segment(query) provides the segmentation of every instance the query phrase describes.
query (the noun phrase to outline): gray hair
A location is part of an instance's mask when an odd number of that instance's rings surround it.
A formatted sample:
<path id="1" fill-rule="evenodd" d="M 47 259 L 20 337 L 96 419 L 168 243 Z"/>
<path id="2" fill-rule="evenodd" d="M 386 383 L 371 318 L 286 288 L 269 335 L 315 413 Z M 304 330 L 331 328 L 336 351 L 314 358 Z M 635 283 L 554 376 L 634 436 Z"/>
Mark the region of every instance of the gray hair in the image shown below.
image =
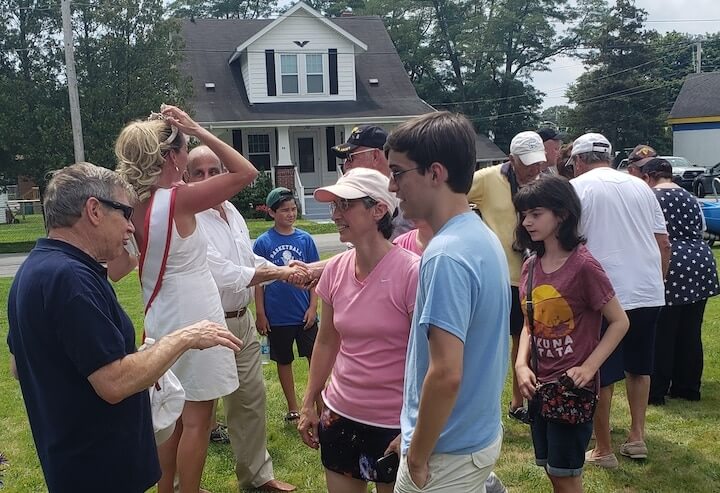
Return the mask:
<path id="1" fill-rule="evenodd" d="M 610 153 L 606 152 L 591 151 L 586 153 L 578 153 L 577 156 L 580 156 L 583 161 L 588 165 L 594 165 L 600 163 L 607 162 L 609 163 L 612 159 Z"/>
<path id="2" fill-rule="evenodd" d="M 90 197 L 102 198 L 111 201 L 119 191 L 124 191 L 133 203 L 136 199 L 136 194 L 130 186 L 117 172 L 86 162 L 71 165 L 50 173 L 51 178 L 45 192 L 43 204 L 47 229 L 63 227 L 72 227 L 81 216 L 85 204 Z"/>

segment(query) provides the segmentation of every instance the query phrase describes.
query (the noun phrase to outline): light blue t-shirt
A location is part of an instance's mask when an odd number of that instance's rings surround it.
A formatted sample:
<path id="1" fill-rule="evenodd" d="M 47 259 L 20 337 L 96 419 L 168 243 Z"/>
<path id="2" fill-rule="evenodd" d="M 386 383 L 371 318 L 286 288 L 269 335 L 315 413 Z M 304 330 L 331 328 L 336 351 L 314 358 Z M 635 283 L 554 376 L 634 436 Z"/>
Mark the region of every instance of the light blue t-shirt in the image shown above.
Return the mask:
<path id="1" fill-rule="evenodd" d="M 510 284 L 507 260 L 497 237 L 472 211 L 454 217 L 446 223 L 431 241 L 423 254 L 420 269 L 416 304 L 408 346 L 404 388 L 404 401 L 401 415 L 402 453 L 406 454 L 416 424 L 423 383 L 429 367 L 429 328 L 431 324 L 456 336 L 464 342 L 463 375 L 456 403 L 432 453 L 469 454 L 490 446 L 497 438 L 501 430 L 500 399 L 507 371 L 510 303 Z"/>

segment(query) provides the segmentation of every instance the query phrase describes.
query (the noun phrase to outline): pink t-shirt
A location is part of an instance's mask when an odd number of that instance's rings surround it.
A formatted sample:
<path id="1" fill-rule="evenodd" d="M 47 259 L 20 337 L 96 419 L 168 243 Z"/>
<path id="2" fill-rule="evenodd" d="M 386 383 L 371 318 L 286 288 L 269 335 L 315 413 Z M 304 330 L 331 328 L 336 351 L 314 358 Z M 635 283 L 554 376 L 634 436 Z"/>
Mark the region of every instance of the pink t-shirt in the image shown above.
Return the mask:
<path id="1" fill-rule="evenodd" d="M 362 282 L 355 277 L 355 248 L 332 258 L 326 266 L 316 289 L 318 296 L 326 303 L 333 307 L 335 328 L 340 337 L 340 348 L 332 371 L 331 380 L 322 395 L 327 406 L 336 413 L 358 422 L 385 428 L 399 428 L 407 345 L 416 295 L 419 266 L 419 256 L 395 245 Z"/>
<path id="2" fill-rule="evenodd" d="M 414 229 L 399 236 L 393 240 L 393 243 L 402 247 L 418 255 L 422 256 L 422 251 L 418 248 L 417 241 L 418 229 Z"/>
<path id="3" fill-rule="evenodd" d="M 543 272 L 539 257 L 535 263 L 533 286 L 533 296 L 535 327 L 534 337 L 538 350 L 538 370 L 537 378 L 543 383 L 555 380 L 570 368 L 581 365 L 589 356 L 599 343 L 602 318 L 601 310 L 616 294 L 603 268 L 584 245 L 579 245 L 559 269 L 549 274 Z M 526 309 L 527 277 L 530 260 L 523 264 L 519 288 L 523 311 L 527 316 Z"/>

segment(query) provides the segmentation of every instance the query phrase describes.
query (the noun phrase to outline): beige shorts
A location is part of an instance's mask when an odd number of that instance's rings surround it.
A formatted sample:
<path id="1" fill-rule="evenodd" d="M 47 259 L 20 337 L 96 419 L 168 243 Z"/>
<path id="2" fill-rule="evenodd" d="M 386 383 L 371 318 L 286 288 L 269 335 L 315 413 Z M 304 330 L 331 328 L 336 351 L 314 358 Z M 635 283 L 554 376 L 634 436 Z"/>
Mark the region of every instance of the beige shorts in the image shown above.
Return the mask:
<path id="1" fill-rule="evenodd" d="M 497 439 L 490 446 L 471 454 L 462 455 L 442 454 L 433 454 L 429 461 L 429 479 L 425 486 L 421 489 L 416 486 L 409 475 L 406 456 L 402 456 L 393 493 L 434 493 L 438 492 L 449 493 L 480 493 L 485 491 L 485 481 L 491 473 L 500 453 L 503 436 L 502 430 Z"/>

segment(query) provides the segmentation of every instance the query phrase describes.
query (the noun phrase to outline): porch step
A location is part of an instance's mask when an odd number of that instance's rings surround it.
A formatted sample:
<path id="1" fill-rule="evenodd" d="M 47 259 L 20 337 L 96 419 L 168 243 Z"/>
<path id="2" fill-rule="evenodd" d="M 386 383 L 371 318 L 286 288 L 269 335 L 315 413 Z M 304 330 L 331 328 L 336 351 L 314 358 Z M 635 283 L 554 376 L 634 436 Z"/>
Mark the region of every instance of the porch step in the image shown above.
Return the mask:
<path id="1" fill-rule="evenodd" d="M 318 202 L 310 195 L 305 195 L 305 212 L 304 219 L 317 220 L 330 220 L 330 214 L 329 207 L 327 203 L 322 203 Z"/>

